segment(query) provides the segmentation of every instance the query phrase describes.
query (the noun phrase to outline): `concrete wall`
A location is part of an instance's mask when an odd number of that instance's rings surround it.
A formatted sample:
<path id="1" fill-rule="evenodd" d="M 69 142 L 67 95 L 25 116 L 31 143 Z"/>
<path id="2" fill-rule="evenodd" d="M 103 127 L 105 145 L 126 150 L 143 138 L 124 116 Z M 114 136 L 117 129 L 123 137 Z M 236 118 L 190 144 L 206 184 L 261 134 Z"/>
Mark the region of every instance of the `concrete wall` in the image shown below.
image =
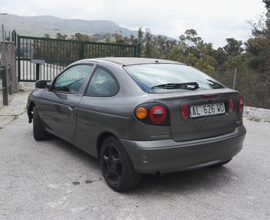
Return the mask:
<path id="1" fill-rule="evenodd" d="M 6 66 L 9 64 L 11 65 L 12 77 L 12 84 L 13 92 L 18 92 L 18 85 L 16 73 L 16 59 L 15 48 L 15 44 L 12 42 L 8 42 L 6 41 L 4 46 L 3 42 L 1 42 L 1 64 L 2 66 Z"/>

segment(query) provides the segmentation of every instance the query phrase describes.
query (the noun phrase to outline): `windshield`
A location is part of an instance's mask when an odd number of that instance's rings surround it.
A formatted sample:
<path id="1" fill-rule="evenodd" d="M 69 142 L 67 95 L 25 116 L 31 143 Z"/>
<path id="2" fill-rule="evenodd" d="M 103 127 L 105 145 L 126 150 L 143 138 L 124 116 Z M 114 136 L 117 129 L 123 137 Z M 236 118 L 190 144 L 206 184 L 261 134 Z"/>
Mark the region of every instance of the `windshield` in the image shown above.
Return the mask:
<path id="1" fill-rule="evenodd" d="M 149 93 L 153 93 L 168 92 L 177 90 L 184 91 L 188 90 L 205 89 L 216 89 L 225 88 L 221 84 L 214 79 L 202 72 L 192 67 L 183 65 L 173 64 L 144 64 L 140 65 L 136 65 L 126 66 L 124 68 L 144 91 Z"/>

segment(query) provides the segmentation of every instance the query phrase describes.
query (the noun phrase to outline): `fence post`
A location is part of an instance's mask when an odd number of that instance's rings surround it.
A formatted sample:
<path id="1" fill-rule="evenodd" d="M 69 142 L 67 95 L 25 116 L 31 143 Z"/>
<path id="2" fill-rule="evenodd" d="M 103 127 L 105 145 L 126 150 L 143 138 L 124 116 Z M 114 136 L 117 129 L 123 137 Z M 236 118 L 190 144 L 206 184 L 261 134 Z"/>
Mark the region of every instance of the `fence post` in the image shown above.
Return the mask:
<path id="1" fill-rule="evenodd" d="M 2 23 L 2 32 L 3 42 L 2 40 L 3 44 L 3 54 L 1 56 L 2 61 L 1 59 L 1 65 L 4 66 L 6 65 L 6 62 L 5 49 L 6 51 L 5 46 L 5 35 L 4 30 L 4 26 Z"/>
<path id="2" fill-rule="evenodd" d="M 2 87 L 3 101 L 3 105 L 7 105 L 9 104 L 8 95 L 7 77 L 6 71 L 6 67 L 4 66 L 0 67 L 2 68 Z"/>
<path id="3" fill-rule="evenodd" d="M 235 69 L 234 81 L 233 85 L 233 89 L 235 89 L 236 78 L 237 74 L 237 69 Z"/>
<path id="4" fill-rule="evenodd" d="M 79 59 L 84 59 L 84 44 L 81 40 L 81 42 L 79 42 Z"/>
<path id="5" fill-rule="evenodd" d="M 14 29 L 12 32 L 12 43 L 13 41 L 16 46 L 16 39 L 17 41 L 16 36 L 16 31 Z"/>
<path id="6" fill-rule="evenodd" d="M 136 46 L 136 52 L 135 57 L 140 57 L 141 55 L 141 44 L 139 41 Z"/>
<path id="7" fill-rule="evenodd" d="M 21 57 L 20 42 L 20 37 L 18 34 L 17 43 L 17 62 L 18 66 L 17 64 L 18 68 L 18 80 L 20 83 L 21 79 Z"/>
<path id="8" fill-rule="evenodd" d="M 13 91 L 12 76 L 11 65 L 8 65 L 6 68 L 7 75 L 6 73 L 7 79 L 7 84 L 9 95 L 13 95 Z"/>

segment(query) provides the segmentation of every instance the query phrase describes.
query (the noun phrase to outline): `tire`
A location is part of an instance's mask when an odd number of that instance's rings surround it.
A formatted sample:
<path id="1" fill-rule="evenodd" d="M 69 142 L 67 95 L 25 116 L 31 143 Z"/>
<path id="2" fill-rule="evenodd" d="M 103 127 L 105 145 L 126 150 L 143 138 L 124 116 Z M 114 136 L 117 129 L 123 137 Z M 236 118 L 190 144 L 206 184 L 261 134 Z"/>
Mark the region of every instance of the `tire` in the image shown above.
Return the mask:
<path id="1" fill-rule="evenodd" d="M 34 106 L 33 109 L 33 135 L 35 140 L 37 140 L 37 141 L 46 139 L 47 133 L 43 128 L 42 123 L 42 121 L 40 117 L 36 108 L 36 106 Z"/>
<path id="2" fill-rule="evenodd" d="M 220 167 L 228 163 L 233 159 L 231 158 L 227 160 L 213 166 L 214 167 Z"/>
<path id="3" fill-rule="evenodd" d="M 121 192 L 126 191 L 135 187 L 139 184 L 142 175 L 138 173 L 134 170 L 133 165 L 123 146 L 117 138 L 110 136 L 104 141 L 101 147 L 100 152 L 100 165 L 102 170 L 103 176 L 109 187 L 116 191 Z"/>

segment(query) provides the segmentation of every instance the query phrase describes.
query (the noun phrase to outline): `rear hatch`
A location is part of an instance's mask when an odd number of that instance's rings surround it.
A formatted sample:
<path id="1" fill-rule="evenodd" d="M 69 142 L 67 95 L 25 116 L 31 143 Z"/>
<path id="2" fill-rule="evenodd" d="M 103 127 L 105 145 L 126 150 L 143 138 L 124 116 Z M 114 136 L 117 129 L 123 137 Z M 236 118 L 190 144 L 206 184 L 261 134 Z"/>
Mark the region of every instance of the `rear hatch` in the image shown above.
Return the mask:
<path id="1" fill-rule="evenodd" d="M 200 139 L 218 136 L 232 132 L 242 123 L 242 113 L 238 111 L 238 101 L 240 96 L 238 92 L 230 89 L 220 89 L 216 90 L 201 90 L 173 93 L 149 94 L 151 97 L 156 99 L 156 102 L 165 104 L 169 108 L 171 127 L 171 132 L 172 136 L 175 141 L 183 141 Z"/>

